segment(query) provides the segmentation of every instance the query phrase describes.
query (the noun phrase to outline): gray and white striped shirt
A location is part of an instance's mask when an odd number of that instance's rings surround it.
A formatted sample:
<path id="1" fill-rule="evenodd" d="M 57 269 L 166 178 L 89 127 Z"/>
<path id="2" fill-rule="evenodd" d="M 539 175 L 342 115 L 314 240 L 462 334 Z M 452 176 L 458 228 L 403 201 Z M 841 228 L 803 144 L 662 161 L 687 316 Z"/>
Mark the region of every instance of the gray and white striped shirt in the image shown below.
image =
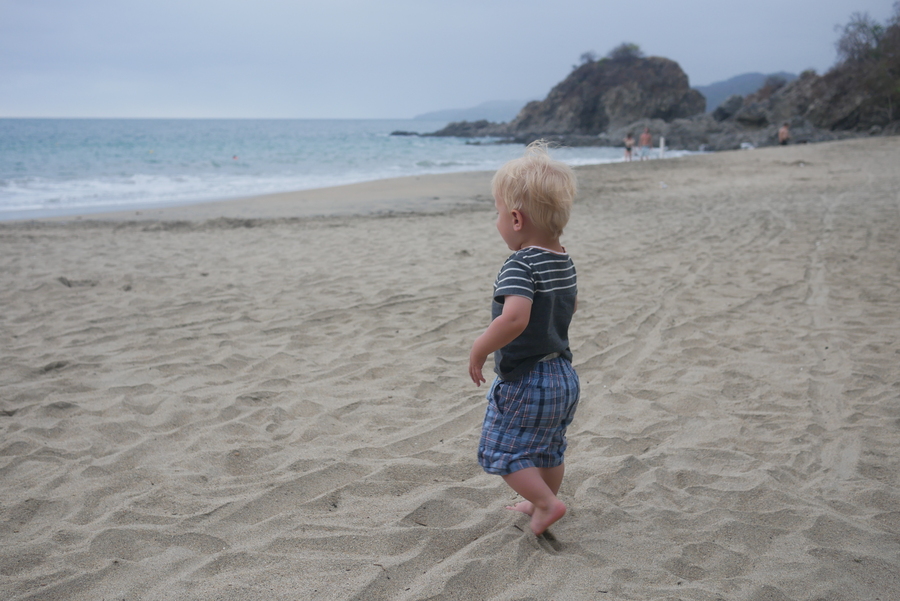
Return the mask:
<path id="1" fill-rule="evenodd" d="M 492 305 L 492 320 L 502 313 L 505 296 L 521 296 L 532 300 L 531 316 L 528 325 L 522 334 L 513 341 L 494 353 L 495 361 L 495 371 L 503 380 L 516 380 L 523 376 L 543 357 L 552 353 L 558 353 L 571 362 L 572 357 L 568 340 L 568 328 L 574 313 L 577 294 L 577 280 L 574 264 L 567 253 L 559 253 L 536 247 L 528 247 L 512 253 L 501 268 L 494 285 L 494 299 Z"/>

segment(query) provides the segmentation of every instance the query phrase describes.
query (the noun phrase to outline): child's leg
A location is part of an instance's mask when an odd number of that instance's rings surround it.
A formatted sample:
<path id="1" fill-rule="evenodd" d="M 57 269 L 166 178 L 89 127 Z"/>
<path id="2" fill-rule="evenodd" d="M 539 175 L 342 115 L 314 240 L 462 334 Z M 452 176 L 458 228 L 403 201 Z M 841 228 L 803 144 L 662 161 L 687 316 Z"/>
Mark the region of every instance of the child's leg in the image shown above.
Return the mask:
<path id="1" fill-rule="evenodd" d="M 552 468 L 537 468 L 542 478 L 554 495 L 558 494 L 565 471 L 565 464 L 560 465 Z M 532 515 L 534 507 L 531 501 L 526 500 L 519 502 L 512 506 L 507 506 L 508 509 Z"/>
<path id="2" fill-rule="evenodd" d="M 563 465 L 552 468 L 542 468 L 530 467 L 519 470 L 503 477 L 507 484 L 530 503 L 530 508 L 521 503 L 512 509 L 531 515 L 531 528 L 535 535 L 540 535 L 551 525 L 560 519 L 566 512 L 566 505 L 556 497 L 564 470 Z M 555 490 L 551 488 L 551 484 L 555 485 Z M 549 479 L 549 483 L 545 480 L 545 476 Z"/>
<path id="3" fill-rule="evenodd" d="M 551 468 L 538 468 L 542 478 L 547 485 L 552 491 L 554 495 L 557 495 L 563 479 L 565 471 L 565 464 L 559 464 L 561 465 Z"/>

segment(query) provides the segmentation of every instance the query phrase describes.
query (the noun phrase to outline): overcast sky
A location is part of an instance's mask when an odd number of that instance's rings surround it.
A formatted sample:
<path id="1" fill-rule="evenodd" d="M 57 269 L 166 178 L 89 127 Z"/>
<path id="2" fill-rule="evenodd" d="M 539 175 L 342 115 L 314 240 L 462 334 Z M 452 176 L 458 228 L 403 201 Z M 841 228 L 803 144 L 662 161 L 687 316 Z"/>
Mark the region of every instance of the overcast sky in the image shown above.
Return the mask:
<path id="1" fill-rule="evenodd" d="M 811 67 L 822 73 L 835 62 L 835 25 L 846 23 L 854 11 L 865 11 L 882 23 L 892 12 L 893 0 L 763 0 L 736 2 L 717 0 L 378 0 L 153 0 L 0 0 L 0 117 L 275 117 L 298 118 L 407 118 L 432 110 L 470 107 L 489 100 L 538 100 L 567 75 L 585 50 L 603 55 L 623 41 L 637 43 L 646 54 L 677 60 L 694 85 L 704 85 L 746 72 L 798 72 Z"/>

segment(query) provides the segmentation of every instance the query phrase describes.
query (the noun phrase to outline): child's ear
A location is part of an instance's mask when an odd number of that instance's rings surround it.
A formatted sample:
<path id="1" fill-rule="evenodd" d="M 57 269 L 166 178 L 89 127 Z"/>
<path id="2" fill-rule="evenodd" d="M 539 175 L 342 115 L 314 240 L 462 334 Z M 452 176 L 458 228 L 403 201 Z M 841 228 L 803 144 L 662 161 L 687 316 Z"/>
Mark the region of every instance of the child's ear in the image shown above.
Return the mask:
<path id="1" fill-rule="evenodd" d="M 513 220 L 513 231 L 521 231 L 524 225 L 524 214 L 519 211 L 514 209 L 510 213 Z"/>

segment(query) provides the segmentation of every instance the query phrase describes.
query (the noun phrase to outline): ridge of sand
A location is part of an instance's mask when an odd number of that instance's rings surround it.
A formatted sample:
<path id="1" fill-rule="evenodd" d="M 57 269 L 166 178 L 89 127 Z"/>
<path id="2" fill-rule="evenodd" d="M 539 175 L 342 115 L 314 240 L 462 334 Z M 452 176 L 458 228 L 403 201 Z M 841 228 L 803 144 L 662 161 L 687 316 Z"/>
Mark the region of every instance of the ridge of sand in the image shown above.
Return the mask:
<path id="1" fill-rule="evenodd" d="M 579 272 L 579 310 L 572 328 L 572 346 L 583 387 L 582 404 L 569 434 L 568 473 L 560 494 L 571 510 L 543 539 L 528 533 L 527 517 L 502 509 L 516 499 L 499 479 L 482 473 L 474 458 L 484 399 L 465 377 L 468 346 L 489 320 L 489 286 L 507 252 L 494 229 L 486 174 L 447 176 L 446 194 L 457 198 L 438 214 L 313 218 L 251 198 L 245 215 L 205 206 L 191 217 L 0 223 L 0 599 L 30 599 L 346 599 L 887 600 L 900 598 L 900 170 L 896 166 L 900 137 L 862 140 L 579 168 L 581 193 L 565 241 Z M 396 193 L 426 199 L 428 185 Z"/>

